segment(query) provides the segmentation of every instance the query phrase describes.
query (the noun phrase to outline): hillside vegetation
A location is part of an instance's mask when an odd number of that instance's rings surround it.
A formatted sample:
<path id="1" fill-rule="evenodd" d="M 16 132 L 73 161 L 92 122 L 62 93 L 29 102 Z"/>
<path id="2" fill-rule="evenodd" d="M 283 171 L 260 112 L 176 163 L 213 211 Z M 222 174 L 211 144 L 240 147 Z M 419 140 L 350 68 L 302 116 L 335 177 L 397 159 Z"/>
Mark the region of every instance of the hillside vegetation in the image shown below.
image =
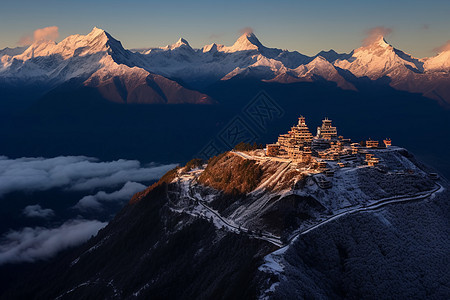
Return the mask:
<path id="1" fill-rule="evenodd" d="M 217 190 L 221 190 L 227 194 L 237 195 L 238 194 L 245 194 L 255 189 L 260 182 L 263 174 L 262 168 L 254 161 L 246 160 L 227 152 L 212 158 L 209 162 L 207 167 L 199 178 L 199 182 L 204 185 L 209 186 Z"/>

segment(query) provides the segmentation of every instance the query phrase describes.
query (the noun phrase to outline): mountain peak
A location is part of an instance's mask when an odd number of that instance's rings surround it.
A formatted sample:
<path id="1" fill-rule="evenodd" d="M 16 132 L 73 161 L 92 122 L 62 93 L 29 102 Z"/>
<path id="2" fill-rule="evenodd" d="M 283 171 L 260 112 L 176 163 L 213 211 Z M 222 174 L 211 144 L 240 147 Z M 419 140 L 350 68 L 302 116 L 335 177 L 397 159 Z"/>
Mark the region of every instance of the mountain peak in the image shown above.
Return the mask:
<path id="1" fill-rule="evenodd" d="M 215 52 L 217 51 L 219 47 L 223 47 L 223 45 L 218 45 L 215 43 L 211 43 L 213 44 L 206 45 L 202 48 L 202 52 L 206 53 L 207 52 Z"/>
<path id="2" fill-rule="evenodd" d="M 374 41 L 373 45 L 375 45 L 379 46 L 383 48 L 386 48 L 390 46 L 390 44 L 386 42 L 385 38 L 383 37 L 385 36 L 380 36 Z"/>
<path id="3" fill-rule="evenodd" d="M 341 60 L 334 61 L 334 65 L 342 69 L 348 70 L 354 75 L 358 77 L 366 76 L 372 80 L 378 79 L 384 76 L 390 76 L 399 77 L 399 74 L 404 77 L 412 72 L 417 73 L 423 72 L 423 62 L 409 54 L 395 48 L 387 42 L 381 34 L 365 45 L 353 51 L 351 57 Z"/>
<path id="4" fill-rule="evenodd" d="M 114 39 L 112 36 L 102 29 L 95 27 L 86 35 L 77 34 L 68 36 L 58 43 L 51 41 L 46 41 L 44 40 L 33 43 L 30 47 L 19 56 L 16 58 L 22 60 L 27 60 L 32 58 L 41 56 L 58 55 L 65 59 L 75 56 L 80 56 L 89 55 L 102 52 L 119 54 L 126 57 L 127 55 L 120 42 Z"/>
<path id="5" fill-rule="evenodd" d="M 230 52 L 241 51 L 256 50 L 260 49 L 264 47 L 253 32 L 247 32 L 243 34 L 242 34 L 234 44 L 229 49 Z"/>
<path id="6" fill-rule="evenodd" d="M 62 56 L 70 56 L 74 54 L 77 49 L 84 49 L 82 50 L 78 50 L 77 55 L 91 54 L 98 52 L 108 52 L 114 48 L 115 50 L 119 49 L 120 53 L 122 47 L 119 41 L 115 40 L 111 35 L 104 30 L 96 27 L 94 27 L 88 34 L 84 35 L 73 35 L 69 36 L 59 43 L 60 51 L 64 52 Z"/>
<path id="7" fill-rule="evenodd" d="M 385 49 L 394 48 L 385 40 L 384 36 L 380 35 L 379 36 L 374 38 L 370 41 L 366 42 L 364 46 L 358 49 L 369 50 L 374 50 Z"/>
<path id="8" fill-rule="evenodd" d="M 96 27 L 95 27 L 84 37 L 88 40 L 101 39 L 108 40 L 112 38 L 112 36 L 104 30 Z"/>
<path id="9" fill-rule="evenodd" d="M 182 45 L 188 45 L 189 47 L 189 45 L 188 41 L 181 37 L 180 37 L 178 41 L 175 43 L 180 45 L 184 44 Z"/>
<path id="10" fill-rule="evenodd" d="M 171 45 L 169 45 L 163 48 L 165 48 L 171 50 L 173 50 L 181 47 L 185 48 L 192 49 L 187 40 L 181 37 L 180 37 L 177 42 Z"/>
<path id="11" fill-rule="evenodd" d="M 259 42 L 256 36 L 253 32 L 246 32 L 244 33 L 240 36 L 240 38 L 244 38 L 245 36 L 245 38 L 250 40 L 251 39 L 257 39 L 255 40 Z"/>
<path id="12" fill-rule="evenodd" d="M 88 35 L 97 35 L 101 34 L 106 33 L 105 30 L 102 29 L 97 27 L 94 27 Z"/>
<path id="13" fill-rule="evenodd" d="M 368 55 L 374 55 L 379 57 L 384 56 L 389 56 L 387 57 L 395 56 L 397 50 L 385 40 L 384 36 L 380 35 L 379 36 L 372 38 L 370 41 L 366 41 L 364 45 L 359 48 L 354 50 L 352 54 L 352 56 L 356 56 L 361 55 L 365 56 Z"/>

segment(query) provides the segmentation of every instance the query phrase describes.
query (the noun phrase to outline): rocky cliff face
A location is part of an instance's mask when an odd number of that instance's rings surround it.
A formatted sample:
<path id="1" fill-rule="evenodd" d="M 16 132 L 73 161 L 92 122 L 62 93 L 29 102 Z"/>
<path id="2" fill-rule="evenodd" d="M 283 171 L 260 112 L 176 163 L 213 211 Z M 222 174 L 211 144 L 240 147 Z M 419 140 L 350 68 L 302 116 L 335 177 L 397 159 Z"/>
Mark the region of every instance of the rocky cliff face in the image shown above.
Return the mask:
<path id="1" fill-rule="evenodd" d="M 437 299 L 448 294 L 448 276 L 442 263 L 448 254 L 448 237 L 449 194 L 443 179 L 436 182 L 430 179 L 427 168 L 418 163 L 406 150 L 394 147 L 386 150 L 373 150 L 381 160 L 379 167 L 344 167 L 330 166 L 335 172 L 330 189 L 321 188 L 319 183 L 325 175 L 313 164 L 296 165 L 289 161 L 263 158 L 257 152 L 228 152 L 212 159 L 206 164 L 196 161 L 167 173 L 160 181 L 134 197 L 112 222 L 83 246 L 67 253 L 48 264 L 38 277 L 31 276 L 26 285 L 12 288 L 5 297 L 23 297 L 71 299 L 88 298 L 230 298 L 333 298 L 384 297 L 388 289 L 393 295 L 421 296 Z"/>

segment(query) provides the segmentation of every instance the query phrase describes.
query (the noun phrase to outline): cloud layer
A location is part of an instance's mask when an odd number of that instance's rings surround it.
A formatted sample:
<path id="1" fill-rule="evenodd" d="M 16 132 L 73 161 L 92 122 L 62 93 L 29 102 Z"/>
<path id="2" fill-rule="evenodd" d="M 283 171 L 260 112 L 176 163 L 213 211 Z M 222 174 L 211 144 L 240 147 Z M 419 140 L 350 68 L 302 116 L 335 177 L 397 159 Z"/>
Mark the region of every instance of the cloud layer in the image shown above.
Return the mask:
<path id="1" fill-rule="evenodd" d="M 120 190 L 109 193 L 102 191 L 99 192 L 94 195 L 89 195 L 82 198 L 75 206 L 76 209 L 83 210 L 88 210 L 92 209 L 97 210 L 102 210 L 102 203 L 105 202 L 117 201 L 126 200 L 130 199 L 134 194 L 145 189 L 147 187 L 139 183 L 133 182 L 127 182 Z"/>
<path id="2" fill-rule="evenodd" d="M 47 228 L 39 227 L 33 228 L 27 227 L 17 231 L 12 231 L 4 236 L 0 245 L 0 265 L 8 263 L 31 262 L 49 258 L 63 250 L 81 244 L 97 233 L 100 229 L 108 224 L 94 220 L 69 220 L 59 227 L 53 228 Z"/>
<path id="3" fill-rule="evenodd" d="M 28 158 L 10 159 L 4 156 L 0 156 L 0 198 L 7 193 L 15 191 L 40 191 L 55 188 L 63 188 L 80 191 L 125 184 L 127 182 L 138 182 L 156 180 L 169 170 L 175 167 L 175 165 L 161 165 L 163 166 L 152 165 L 142 166 L 139 161 L 122 159 L 109 162 L 100 162 L 96 159 L 82 156 L 63 156 L 52 158 Z"/>
<path id="4" fill-rule="evenodd" d="M 55 41 L 59 36 L 59 28 L 56 26 L 51 26 L 49 27 L 41 28 L 34 31 L 33 35 L 28 35 L 24 36 L 20 39 L 18 43 L 20 46 L 24 46 L 32 44 L 33 42 L 40 41 Z"/>
<path id="5" fill-rule="evenodd" d="M 151 164 L 143 166 L 139 161 L 122 159 L 108 162 L 101 162 L 96 159 L 82 156 L 63 156 L 52 158 L 26 158 L 10 159 L 4 156 L 0 156 L 0 198 L 8 193 L 17 191 L 24 192 L 40 191 L 58 188 L 73 191 L 89 191 L 117 187 L 117 191 L 111 192 L 99 191 L 92 195 L 83 197 L 75 206 L 79 211 L 67 221 L 61 221 L 62 225 L 53 228 L 35 227 L 36 228 L 26 227 L 22 229 L 8 232 L 0 238 L 0 265 L 7 263 L 30 262 L 51 257 L 62 250 L 82 243 L 97 233 L 98 230 L 108 224 L 97 220 L 87 220 L 76 217 L 81 211 L 102 209 L 108 203 L 113 201 L 117 202 L 130 199 L 133 194 L 146 188 L 146 186 L 140 183 L 157 179 L 177 165 L 161 165 Z M 23 215 L 32 218 L 46 218 L 55 217 L 55 212 L 49 208 L 44 208 L 37 204 L 26 206 L 22 211 Z"/>
<path id="6" fill-rule="evenodd" d="M 393 32 L 392 28 L 390 28 L 382 26 L 378 26 L 370 29 L 365 32 L 366 36 L 364 40 L 363 41 L 363 45 L 366 46 L 371 44 L 379 39 L 379 38 L 388 36 L 389 35 Z"/>
<path id="7" fill-rule="evenodd" d="M 25 207 L 23 211 L 23 214 L 28 217 L 35 218 L 48 218 L 54 216 L 54 211 L 51 209 L 45 209 L 40 206 L 41 205 L 35 204 L 37 205 L 30 205 Z"/>

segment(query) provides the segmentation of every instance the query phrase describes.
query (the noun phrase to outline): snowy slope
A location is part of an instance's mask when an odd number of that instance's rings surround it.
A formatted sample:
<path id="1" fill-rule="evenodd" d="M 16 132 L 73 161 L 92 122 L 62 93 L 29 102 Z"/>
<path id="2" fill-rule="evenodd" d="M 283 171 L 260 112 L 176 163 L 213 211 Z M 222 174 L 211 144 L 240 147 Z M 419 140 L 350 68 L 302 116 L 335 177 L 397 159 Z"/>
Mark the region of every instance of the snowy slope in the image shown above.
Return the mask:
<path id="1" fill-rule="evenodd" d="M 310 165 L 300 166 L 288 160 L 262 158 L 249 152 L 230 152 L 213 161 L 206 167 L 187 173 L 179 171 L 180 176 L 172 181 L 179 184 L 182 195 L 186 195 L 185 203 L 190 203 L 195 199 L 210 207 L 217 209 L 219 214 L 229 223 L 250 230 L 261 229 L 274 235 L 279 236 L 297 230 L 303 230 L 326 219 L 330 216 L 380 203 L 386 199 L 401 199 L 405 197 L 420 196 L 434 189 L 435 185 L 426 172 L 409 158 L 409 154 L 405 149 L 394 147 L 388 149 L 370 150 L 376 157 L 380 158 L 380 169 L 360 165 L 366 157 L 362 154 L 358 155 L 358 165 L 340 168 L 336 162 L 328 161 L 328 167 L 335 171 L 334 177 L 327 177 L 318 169 Z M 246 173 L 261 174 L 257 184 L 249 190 L 233 191 L 237 196 L 230 196 L 230 187 L 220 184 L 229 173 L 232 178 L 241 176 L 240 170 L 244 166 Z M 330 181 L 333 186 L 328 189 L 319 188 L 318 181 L 323 179 Z M 234 182 L 237 184 L 245 182 L 245 177 Z M 233 184 L 234 178 L 225 183 Z M 238 190 L 242 187 L 236 186 L 232 187 Z M 196 207 L 201 211 L 202 207 Z"/>
<path id="2" fill-rule="evenodd" d="M 450 50 L 448 50 L 440 53 L 436 56 L 431 58 L 426 59 L 424 65 L 424 69 L 427 71 L 438 71 L 449 72 L 450 70 Z"/>
<path id="3" fill-rule="evenodd" d="M 295 68 L 304 63 L 310 62 L 311 58 L 297 52 L 265 47 L 253 33 L 243 33 L 232 46 L 226 46 L 214 43 L 205 46 L 201 49 L 192 49 L 186 40 L 181 39 L 175 44 L 160 48 L 142 49 L 136 52 L 144 62 L 143 67 L 151 72 L 171 78 L 177 78 L 196 87 L 203 87 L 220 80 L 228 80 L 236 76 L 243 77 L 249 77 L 264 80 L 272 79 L 280 74 L 286 73 L 291 68 Z"/>
<path id="4" fill-rule="evenodd" d="M 333 65 L 324 58 L 319 56 L 312 61 L 306 65 L 302 65 L 292 71 L 295 72 L 297 78 L 308 81 L 312 82 L 314 81 L 323 80 L 331 82 L 336 82 L 337 86 L 343 89 L 350 89 L 355 90 L 355 87 L 341 76 Z"/>
<path id="5" fill-rule="evenodd" d="M 20 47 L 10 48 L 8 47 L 1 50 L 0 51 L 0 58 L 2 58 L 4 56 L 14 56 L 22 54 L 28 47 L 24 46 L 25 47 Z"/>
<path id="6" fill-rule="evenodd" d="M 443 51 L 434 57 L 419 59 L 393 47 L 381 36 L 371 44 L 355 49 L 349 54 L 339 54 L 332 50 L 322 51 L 314 57 L 309 57 L 298 52 L 265 47 L 254 33 L 243 33 L 231 47 L 213 43 L 200 49 L 193 49 L 186 39 L 181 38 L 173 44 L 162 47 L 130 51 L 123 48 L 120 42 L 103 30 L 94 28 L 88 35 L 71 35 L 59 43 L 48 41 L 38 41 L 26 48 L 4 49 L 0 51 L 0 82 L 4 85 L 19 86 L 37 84 L 51 88 L 75 78 L 80 79 L 90 86 L 105 86 L 111 84 L 106 80 L 100 80 L 106 76 L 95 76 L 95 80 L 88 78 L 98 71 L 111 77 L 136 78 L 137 74 L 144 76 L 150 74 L 159 75 L 172 82 L 170 85 L 176 86 L 175 82 L 181 82 L 195 89 L 203 88 L 222 80 L 249 78 L 273 82 L 287 83 L 303 81 L 311 82 L 322 81 L 334 82 L 339 87 L 345 89 L 358 89 L 358 79 L 369 80 L 383 84 L 387 84 L 396 89 L 419 93 L 442 102 L 450 103 L 450 51 Z M 143 70 L 138 72 L 131 68 L 139 68 Z"/>
<path id="7" fill-rule="evenodd" d="M 354 50 L 351 56 L 345 59 L 338 59 L 332 64 L 339 69 L 348 71 L 357 78 L 368 78 L 374 81 L 378 80 L 383 84 L 388 84 L 393 88 L 410 92 L 420 93 L 427 97 L 435 99 L 442 103 L 450 103 L 450 79 L 449 75 L 450 59 L 450 52 L 443 52 L 434 57 L 421 59 L 412 56 L 402 51 L 395 48 L 386 42 L 384 38 L 380 37 L 371 44 Z"/>
<path id="8" fill-rule="evenodd" d="M 83 85 L 91 87 L 98 88 L 103 97 L 114 102 L 137 103 L 213 103 L 209 97 L 196 91 L 186 89 L 176 82 L 158 75 L 151 73 L 140 66 L 144 64 L 139 56 L 123 48 L 120 42 L 115 39 L 108 33 L 101 29 L 94 28 L 88 35 L 73 35 L 66 38 L 59 43 L 51 41 L 37 41 L 21 53 L 14 56 L 3 55 L 0 68 L 0 80 L 8 84 L 19 86 L 38 83 L 48 87 L 49 89 L 72 79 L 81 79 Z M 175 44 L 166 48 L 171 50 L 176 49 L 180 51 L 193 51 L 185 40 L 181 39 Z M 2 50 L 6 53 L 13 52 Z"/>
<path id="9" fill-rule="evenodd" d="M 129 51 L 125 50 L 118 41 L 114 39 L 106 32 L 95 27 L 88 35 L 76 35 L 70 36 L 59 43 L 51 41 L 38 41 L 29 46 L 23 53 L 13 56 L 3 56 L 0 68 L 0 78 L 13 80 L 19 83 L 29 83 L 30 81 L 38 81 L 52 85 L 64 82 L 73 78 L 86 77 L 86 78 L 100 68 L 105 68 L 110 67 L 115 68 L 115 64 L 119 63 L 131 65 L 133 64 L 129 59 Z"/>
<path id="10" fill-rule="evenodd" d="M 335 61 L 334 65 L 342 69 L 348 70 L 354 75 L 358 77 L 366 76 L 373 80 L 379 79 L 384 76 L 389 76 L 398 71 L 403 73 L 414 72 L 421 72 L 423 69 L 422 62 L 403 52 L 394 48 L 385 41 L 383 37 L 381 37 L 369 45 L 356 49 L 350 58 L 342 60 Z"/>
<path id="11" fill-rule="evenodd" d="M 312 58 L 296 52 L 265 47 L 253 33 L 243 33 L 231 47 L 213 43 L 197 50 L 190 47 L 187 41 L 181 39 L 173 45 L 139 52 L 144 54 L 145 69 L 170 78 L 178 78 L 195 87 L 203 87 L 220 80 L 228 80 L 234 78 L 250 78 L 273 82 L 287 83 L 303 81 L 311 82 L 324 81 L 334 82 L 343 89 L 357 89 L 354 82 L 341 72 L 348 71 L 355 78 L 366 78 L 388 84 L 397 89 L 420 93 L 444 102 L 450 99 L 450 92 L 448 88 L 448 66 L 450 65 L 449 54 L 444 52 L 434 58 L 418 59 L 388 44 L 382 36 L 371 44 L 357 49 L 348 54 L 339 54 L 332 50 L 328 51 L 322 51 Z"/>

